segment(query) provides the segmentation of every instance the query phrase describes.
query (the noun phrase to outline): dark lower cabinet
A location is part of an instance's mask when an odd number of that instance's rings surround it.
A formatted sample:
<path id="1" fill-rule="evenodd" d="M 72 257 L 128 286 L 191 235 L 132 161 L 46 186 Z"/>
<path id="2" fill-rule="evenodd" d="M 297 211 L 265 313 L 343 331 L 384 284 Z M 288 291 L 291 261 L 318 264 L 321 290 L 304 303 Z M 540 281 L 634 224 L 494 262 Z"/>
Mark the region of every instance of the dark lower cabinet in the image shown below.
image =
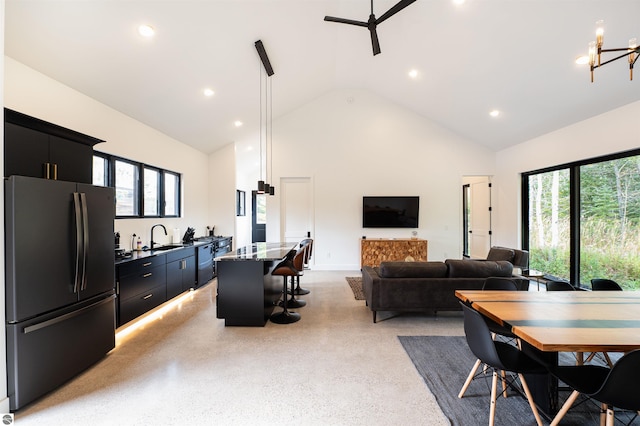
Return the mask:
<path id="1" fill-rule="evenodd" d="M 158 306 L 166 301 L 166 285 L 160 285 L 124 301 L 120 302 L 120 321 L 119 325 L 125 324 L 141 315 Z"/>
<path id="2" fill-rule="evenodd" d="M 163 303 L 196 286 L 197 268 L 195 247 L 187 247 L 180 249 L 174 249 L 162 254 L 124 262 L 117 265 L 118 320 L 117 325 L 121 326 Z"/>
<path id="3" fill-rule="evenodd" d="M 208 244 L 198 247 L 197 252 L 197 285 L 198 287 L 202 286 L 210 281 L 214 278 L 214 263 L 213 259 L 214 249 L 214 244 L 209 242 Z"/>
<path id="4" fill-rule="evenodd" d="M 118 265 L 117 272 L 118 312 L 118 326 L 126 323 L 166 301 L 166 255 L 160 255 L 137 260 Z"/>
<path id="5" fill-rule="evenodd" d="M 191 288 L 196 286 L 196 271 L 195 248 L 187 248 L 167 254 L 167 299 L 170 299 Z"/>

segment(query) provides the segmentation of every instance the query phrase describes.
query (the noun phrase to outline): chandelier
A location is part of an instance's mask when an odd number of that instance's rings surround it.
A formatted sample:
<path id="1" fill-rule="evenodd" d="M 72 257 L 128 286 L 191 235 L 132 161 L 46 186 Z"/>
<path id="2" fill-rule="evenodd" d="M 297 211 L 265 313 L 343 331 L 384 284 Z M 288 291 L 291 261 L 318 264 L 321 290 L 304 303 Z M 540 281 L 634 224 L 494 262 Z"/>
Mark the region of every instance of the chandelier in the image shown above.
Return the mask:
<path id="1" fill-rule="evenodd" d="M 603 49 L 604 21 L 600 20 L 596 22 L 596 40 L 589 43 L 589 62 L 590 66 L 591 82 L 594 82 L 594 71 L 595 69 L 622 58 L 627 57 L 629 65 L 629 72 L 630 80 L 633 80 L 633 67 L 638 58 L 640 51 L 640 47 L 638 47 L 636 38 L 630 38 L 628 47 L 622 48 Z M 603 62 L 601 60 L 601 54 L 610 52 L 625 52 L 625 53 Z"/>

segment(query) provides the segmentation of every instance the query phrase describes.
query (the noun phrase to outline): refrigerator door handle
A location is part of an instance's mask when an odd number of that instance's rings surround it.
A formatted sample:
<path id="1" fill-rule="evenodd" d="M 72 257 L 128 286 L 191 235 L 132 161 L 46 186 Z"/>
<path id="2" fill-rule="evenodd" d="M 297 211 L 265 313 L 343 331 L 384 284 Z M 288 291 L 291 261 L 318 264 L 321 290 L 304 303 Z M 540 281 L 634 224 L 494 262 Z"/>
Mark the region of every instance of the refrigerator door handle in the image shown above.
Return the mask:
<path id="1" fill-rule="evenodd" d="M 77 294 L 82 272 L 81 270 L 83 254 L 82 252 L 83 248 L 83 241 L 82 212 L 80 198 L 80 194 L 75 192 L 73 193 L 74 215 L 75 221 L 74 221 L 76 237 L 76 242 L 75 265 L 74 272 L 75 270 L 73 292 Z"/>
<path id="2" fill-rule="evenodd" d="M 48 327 L 67 320 L 74 317 L 81 315 L 87 311 L 92 309 L 102 304 L 109 303 L 116 298 L 116 295 L 111 295 L 106 298 L 84 307 L 78 310 L 70 312 L 66 314 L 47 320 L 28 326 L 23 329 L 23 333 L 26 334 Z"/>
<path id="3" fill-rule="evenodd" d="M 87 278 L 86 269 L 87 259 L 89 251 L 89 219 L 87 201 L 85 193 L 79 193 L 80 197 L 82 212 L 82 221 L 83 226 L 82 228 L 83 240 L 82 265 L 81 284 L 80 291 L 86 290 L 87 286 Z"/>

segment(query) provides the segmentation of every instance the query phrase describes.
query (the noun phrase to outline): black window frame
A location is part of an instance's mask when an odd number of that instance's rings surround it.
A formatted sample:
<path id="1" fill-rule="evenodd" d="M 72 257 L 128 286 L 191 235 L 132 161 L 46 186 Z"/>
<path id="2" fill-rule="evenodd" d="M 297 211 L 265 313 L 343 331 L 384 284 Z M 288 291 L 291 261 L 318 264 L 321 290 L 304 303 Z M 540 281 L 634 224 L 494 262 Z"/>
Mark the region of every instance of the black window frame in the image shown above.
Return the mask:
<path id="1" fill-rule="evenodd" d="M 162 217 L 163 212 L 161 208 L 163 204 L 162 200 L 164 197 L 164 183 L 162 177 L 163 176 L 162 169 L 145 164 L 142 164 L 141 167 L 142 173 L 141 177 L 142 189 L 144 191 L 146 182 L 145 181 L 145 171 L 150 170 L 156 172 L 158 177 L 158 186 L 156 190 L 156 202 L 155 209 L 158 213 L 155 215 L 149 215 L 145 214 L 146 203 L 145 200 L 145 193 L 142 191 L 140 199 L 142 209 L 141 211 L 144 217 L 151 218 L 151 217 L 155 218 Z"/>
<path id="2" fill-rule="evenodd" d="M 161 169 L 161 173 L 160 178 L 161 182 L 161 186 L 160 190 L 162 199 L 161 197 L 160 209 L 162 217 L 180 217 L 181 211 L 181 176 L 179 173 L 167 170 Z M 166 198 L 166 189 L 167 175 L 175 176 L 176 183 L 175 188 L 175 210 L 178 214 L 172 214 L 170 215 L 166 214 L 167 201 Z"/>
<path id="3" fill-rule="evenodd" d="M 93 153 L 93 157 L 98 157 L 102 159 L 105 165 L 104 182 L 108 185 L 106 186 L 110 186 L 111 180 L 112 170 L 111 161 L 108 155 L 95 151 Z M 92 168 L 92 181 L 93 179 L 93 166 Z"/>
<path id="4" fill-rule="evenodd" d="M 570 197 L 569 201 L 570 209 L 570 253 L 569 257 L 570 261 L 569 269 L 570 273 L 569 282 L 577 288 L 585 288 L 580 286 L 580 207 L 580 169 L 582 166 L 640 155 L 640 149 L 629 150 L 586 159 L 521 173 L 521 233 L 522 249 L 529 251 L 529 239 L 530 235 L 529 230 L 529 202 L 530 198 L 529 189 L 529 177 L 538 174 L 552 172 L 558 170 L 568 169 L 569 173 Z"/>
<path id="5" fill-rule="evenodd" d="M 105 160 L 107 165 L 106 178 L 107 186 L 115 188 L 115 165 L 116 161 L 124 162 L 132 165 L 137 168 L 138 176 L 137 187 L 134 195 L 138 213 L 133 215 L 116 215 L 115 219 L 162 218 L 177 218 L 182 216 L 182 195 L 181 191 L 182 177 L 180 173 L 122 157 L 105 153 L 94 151 L 93 155 L 101 158 Z M 158 215 L 145 215 L 144 210 L 144 172 L 145 168 L 159 172 L 159 181 L 157 203 L 157 207 Z M 176 214 L 165 214 L 166 210 L 165 191 L 165 174 L 170 174 L 176 177 Z"/>

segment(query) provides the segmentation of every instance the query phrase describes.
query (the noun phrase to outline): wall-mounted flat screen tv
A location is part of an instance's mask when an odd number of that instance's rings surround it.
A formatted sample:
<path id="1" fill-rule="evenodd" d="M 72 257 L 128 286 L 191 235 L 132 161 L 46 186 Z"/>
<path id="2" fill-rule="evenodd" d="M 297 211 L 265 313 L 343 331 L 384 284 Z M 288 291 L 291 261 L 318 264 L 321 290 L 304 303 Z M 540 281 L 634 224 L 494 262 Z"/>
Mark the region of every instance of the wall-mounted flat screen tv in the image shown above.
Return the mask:
<path id="1" fill-rule="evenodd" d="M 419 206 L 419 196 L 363 196 L 363 228 L 418 228 Z"/>

